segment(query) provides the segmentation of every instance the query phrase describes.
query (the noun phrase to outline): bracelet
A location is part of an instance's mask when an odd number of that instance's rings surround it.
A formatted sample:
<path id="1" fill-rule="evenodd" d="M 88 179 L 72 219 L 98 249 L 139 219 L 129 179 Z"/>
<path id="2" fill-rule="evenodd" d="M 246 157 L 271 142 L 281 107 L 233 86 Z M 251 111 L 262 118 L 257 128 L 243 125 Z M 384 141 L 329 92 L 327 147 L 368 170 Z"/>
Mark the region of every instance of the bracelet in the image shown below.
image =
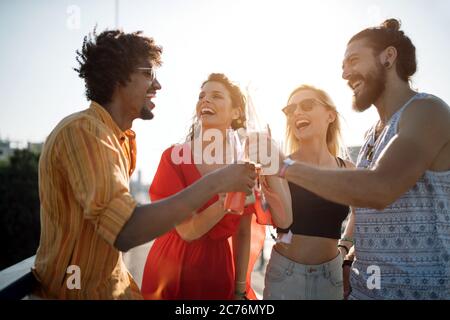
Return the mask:
<path id="1" fill-rule="evenodd" d="M 337 247 L 340 248 L 344 248 L 346 252 L 347 255 L 349 252 L 349 248 L 346 246 L 342 244 L 338 244 Z"/>
<path id="2" fill-rule="evenodd" d="M 284 179 L 285 177 L 285 173 L 287 169 L 288 165 L 286 164 L 284 164 L 282 168 L 281 167 L 279 174 L 278 172 L 278 177 L 279 177 Z"/>
<path id="3" fill-rule="evenodd" d="M 342 267 L 349 266 L 351 267 L 353 263 L 353 260 L 343 260 Z"/>
<path id="4" fill-rule="evenodd" d="M 350 238 L 344 237 L 338 240 L 342 241 L 351 242 L 353 245 L 354 243 L 354 242 L 352 238 Z"/>
<path id="5" fill-rule="evenodd" d="M 289 158 L 287 158 L 282 162 L 284 163 L 278 174 L 278 178 L 279 177 L 284 179 L 287 168 L 295 163 L 295 161 Z"/>
<path id="6" fill-rule="evenodd" d="M 247 295 L 247 292 L 245 291 L 241 292 L 243 291 L 239 291 L 235 290 L 234 294 L 237 296 L 239 296 L 243 297 Z"/>

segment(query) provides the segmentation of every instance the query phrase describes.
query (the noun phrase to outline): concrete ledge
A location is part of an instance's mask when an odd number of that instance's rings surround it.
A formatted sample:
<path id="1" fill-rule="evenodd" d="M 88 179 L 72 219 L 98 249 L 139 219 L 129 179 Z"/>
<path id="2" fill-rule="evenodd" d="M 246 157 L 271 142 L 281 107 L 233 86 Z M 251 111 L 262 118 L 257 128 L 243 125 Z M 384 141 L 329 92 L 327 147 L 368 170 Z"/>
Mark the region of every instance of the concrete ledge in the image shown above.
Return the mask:
<path id="1" fill-rule="evenodd" d="M 0 272 L 0 290 L 2 290 L 12 283 L 20 278 L 29 272 L 34 264 L 35 256 L 32 256 L 20 262 L 1 271 Z"/>

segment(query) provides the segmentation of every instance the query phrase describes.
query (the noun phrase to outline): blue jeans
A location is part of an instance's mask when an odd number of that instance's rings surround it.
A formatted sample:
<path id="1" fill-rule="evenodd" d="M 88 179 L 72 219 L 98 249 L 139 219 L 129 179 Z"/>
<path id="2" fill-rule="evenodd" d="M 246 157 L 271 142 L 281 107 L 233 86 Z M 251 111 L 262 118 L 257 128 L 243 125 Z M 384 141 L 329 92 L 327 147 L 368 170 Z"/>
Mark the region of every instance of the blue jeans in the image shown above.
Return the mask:
<path id="1" fill-rule="evenodd" d="M 272 249 L 271 257 L 267 266 L 265 278 L 265 287 L 263 293 L 263 299 L 272 300 L 339 300 L 343 299 L 343 283 L 342 258 L 340 254 L 331 261 L 318 265 L 304 265 L 293 261 L 281 255 L 274 249 Z"/>

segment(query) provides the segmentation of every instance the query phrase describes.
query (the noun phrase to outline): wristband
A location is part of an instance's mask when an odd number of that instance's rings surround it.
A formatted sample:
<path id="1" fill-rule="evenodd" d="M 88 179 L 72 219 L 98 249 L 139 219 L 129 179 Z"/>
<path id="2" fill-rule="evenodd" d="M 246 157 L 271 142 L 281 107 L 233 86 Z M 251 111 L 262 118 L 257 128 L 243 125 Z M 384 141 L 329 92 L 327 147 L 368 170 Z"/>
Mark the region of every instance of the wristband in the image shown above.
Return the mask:
<path id="1" fill-rule="evenodd" d="M 246 297 L 247 293 L 246 291 L 240 292 L 241 291 L 236 291 L 233 293 L 237 296 L 242 297 Z"/>
<path id="2" fill-rule="evenodd" d="M 283 178 L 285 178 L 285 175 L 287 168 L 295 163 L 295 161 L 289 158 L 286 158 L 283 162 L 283 166 L 281 168 L 278 174 L 278 177 Z"/>
<path id="3" fill-rule="evenodd" d="M 354 243 L 353 239 L 345 237 L 342 238 L 338 240 L 342 241 L 351 242 L 353 244 Z"/>

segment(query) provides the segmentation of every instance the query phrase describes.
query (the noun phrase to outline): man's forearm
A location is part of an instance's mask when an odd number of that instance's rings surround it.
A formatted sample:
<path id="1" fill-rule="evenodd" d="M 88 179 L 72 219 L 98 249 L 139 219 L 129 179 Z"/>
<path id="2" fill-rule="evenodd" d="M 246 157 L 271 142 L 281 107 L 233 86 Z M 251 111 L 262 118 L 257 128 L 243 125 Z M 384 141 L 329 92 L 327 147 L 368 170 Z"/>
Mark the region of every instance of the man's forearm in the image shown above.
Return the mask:
<path id="1" fill-rule="evenodd" d="M 212 175 L 207 175 L 185 189 L 174 195 L 167 198 L 147 205 L 136 207 L 131 217 L 125 225 L 116 240 L 115 245 L 120 251 L 127 251 L 132 248 L 150 241 L 172 229 L 177 224 L 181 222 L 188 217 L 191 213 L 199 208 L 218 192 L 218 182 L 214 179 Z"/>
<path id="2" fill-rule="evenodd" d="M 376 171 L 357 169 L 345 169 L 335 170 L 318 168 L 301 163 L 296 163 L 288 167 L 285 174 L 285 178 L 289 181 L 298 185 L 328 200 L 346 205 L 358 207 L 368 207 L 381 209 L 388 204 L 393 201 L 392 194 L 390 195 L 389 184 L 377 175 Z"/>

